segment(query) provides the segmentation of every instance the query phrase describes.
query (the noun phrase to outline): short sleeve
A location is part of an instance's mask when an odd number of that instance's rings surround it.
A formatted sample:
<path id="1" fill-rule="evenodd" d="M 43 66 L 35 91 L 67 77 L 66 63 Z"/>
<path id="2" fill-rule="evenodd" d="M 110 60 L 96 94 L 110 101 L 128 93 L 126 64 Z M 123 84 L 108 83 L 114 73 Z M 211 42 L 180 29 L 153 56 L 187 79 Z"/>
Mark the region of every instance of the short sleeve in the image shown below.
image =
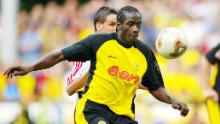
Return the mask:
<path id="1" fill-rule="evenodd" d="M 91 37 L 93 36 L 90 36 L 82 40 L 77 43 L 66 47 L 67 48 L 62 49 L 62 52 L 66 60 L 71 61 L 86 61 L 91 59 L 91 43 L 93 38 Z"/>
<path id="2" fill-rule="evenodd" d="M 220 44 L 217 45 L 217 46 L 212 49 L 207 53 L 205 57 L 206 57 L 206 59 L 212 64 L 216 64 L 214 63 L 218 62 L 218 60 L 215 56 L 216 52 L 220 49 Z"/>
<path id="3" fill-rule="evenodd" d="M 145 56 L 147 60 L 148 66 L 147 70 L 144 75 L 142 79 L 142 82 L 141 83 L 150 90 L 155 90 L 159 88 L 160 87 L 164 87 L 164 84 L 160 69 L 156 59 L 154 55 L 154 54 L 150 48 L 149 49 L 149 50 Z"/>

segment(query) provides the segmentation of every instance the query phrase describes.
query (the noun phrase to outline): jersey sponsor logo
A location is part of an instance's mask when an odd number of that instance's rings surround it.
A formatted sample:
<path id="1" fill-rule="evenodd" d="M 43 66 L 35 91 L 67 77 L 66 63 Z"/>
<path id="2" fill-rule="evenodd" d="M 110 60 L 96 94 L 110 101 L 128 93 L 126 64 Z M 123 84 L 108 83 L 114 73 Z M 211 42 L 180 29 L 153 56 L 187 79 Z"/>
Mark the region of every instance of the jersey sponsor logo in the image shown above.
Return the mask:
<path id="1" fill-rule="evenodd" d="M 119 77 L 121 80 L 132 81 L 136 84 L 140 79 L 139 76 L 132 74 L 128 73 L 130 72 L 125 71 L 121 71 L 119 70 L 119 66 L 110 66 L 112 67 L 108 68 L 108 74 L 115 77 Z"/>

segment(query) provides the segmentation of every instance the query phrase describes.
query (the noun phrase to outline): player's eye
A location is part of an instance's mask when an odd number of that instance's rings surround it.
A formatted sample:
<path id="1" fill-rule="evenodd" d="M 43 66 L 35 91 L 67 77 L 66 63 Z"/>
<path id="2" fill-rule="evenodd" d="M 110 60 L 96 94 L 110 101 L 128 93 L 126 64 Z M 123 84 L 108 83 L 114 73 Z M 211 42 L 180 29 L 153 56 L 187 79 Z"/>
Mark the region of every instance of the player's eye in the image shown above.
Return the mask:
<path id="1" fill-rule="evenodd" d="M 132 26 L 133 24 L 133 22 L 128 22 L 127 25 Z"/>
<path id="2" fill-rule="evenodd" d="M 113 23 L 108 24 L 111 26 L 115 26 L 117 24 Z"/>

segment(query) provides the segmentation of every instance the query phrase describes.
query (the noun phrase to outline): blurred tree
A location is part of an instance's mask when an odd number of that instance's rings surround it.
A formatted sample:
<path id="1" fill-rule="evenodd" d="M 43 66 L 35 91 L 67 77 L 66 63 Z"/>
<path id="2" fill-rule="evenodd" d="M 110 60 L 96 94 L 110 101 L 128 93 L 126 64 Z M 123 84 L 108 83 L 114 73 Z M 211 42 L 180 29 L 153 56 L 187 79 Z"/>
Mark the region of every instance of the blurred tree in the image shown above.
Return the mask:
<path id="1" fill-rule="evenodd" d="M 65 0 L 20 0 L 20 4 L 19 9 L 22 10 L 26 10 L 30 11 L 35 4 L 43 4 L 44 5 L 51 1 L 55 1 L 60 4 L 64 3 Z"/>

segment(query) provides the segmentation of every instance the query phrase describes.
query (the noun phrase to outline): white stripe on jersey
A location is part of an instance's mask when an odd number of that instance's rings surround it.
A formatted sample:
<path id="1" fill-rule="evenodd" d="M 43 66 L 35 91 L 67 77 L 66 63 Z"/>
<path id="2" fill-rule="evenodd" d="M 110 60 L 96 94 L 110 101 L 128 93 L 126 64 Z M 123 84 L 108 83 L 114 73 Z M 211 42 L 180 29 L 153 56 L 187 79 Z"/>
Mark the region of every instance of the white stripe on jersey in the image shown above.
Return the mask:
<path id="1" fill-rule="evenodd" d="M 67 79 L 67 85 L 68 85 L 75 79 L 79 78 L 81 76 L 85 76 L 89 70 L 90 66 L 90 61 L 83 62 L 79 61 L 75 61 L 74 63 L 73 61 L 73 68 L 70 74 Z"/>

